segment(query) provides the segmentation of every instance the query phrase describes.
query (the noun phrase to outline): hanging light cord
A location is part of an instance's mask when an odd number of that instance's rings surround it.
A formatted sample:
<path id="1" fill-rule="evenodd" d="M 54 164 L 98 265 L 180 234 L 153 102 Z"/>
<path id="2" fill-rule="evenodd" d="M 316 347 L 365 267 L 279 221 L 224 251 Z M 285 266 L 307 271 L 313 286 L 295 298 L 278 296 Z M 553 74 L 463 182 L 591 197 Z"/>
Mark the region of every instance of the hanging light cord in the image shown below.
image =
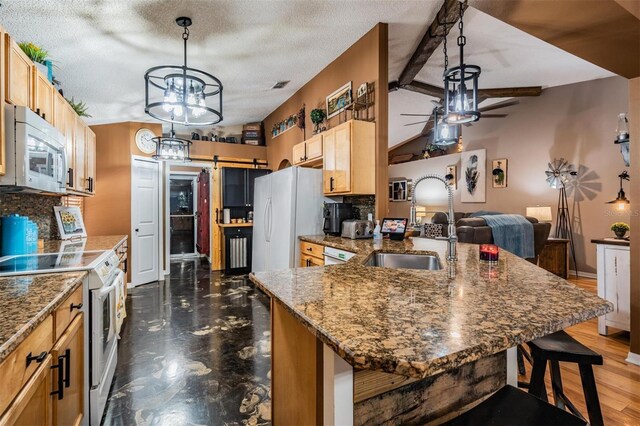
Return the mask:
<path id="1" fill-rule="evenodd" d="M 447 41 L 447 34 L 448 36 L 447 23 L 445 18 L 444 27 L 443 43 L 444 63 L 444 68 L 445 72 L 447 71 L 448 67 L 448 62 Z M 448 16 L 447 8 L 447 4 L 446 0 L 444 5 L 445 9 L 445 17 Z"/>
<path id="2" fill-rule="evenodd" d="M 184 33 L 183 31 L 182 37 L 184 41 L 184 66 L 186 69 L 187 65 L 187 43 L 189 36 L 189 31 L 188 27 L 185 26 L 184 29 Z"/>
<path id="3" fill-rule="evenodd" d="M 463 67 L 463 49 L 466 43 L 466 38 L 463 33 L 463 29 L 464 25 L 463 22 L 464 10 L 465 10 L 464 6 L 465 3 L 460 2 L 459 17 L 458 27 L 460 34 L 457 39 L 457 43 L 460 48 L 460 66 Z"/>

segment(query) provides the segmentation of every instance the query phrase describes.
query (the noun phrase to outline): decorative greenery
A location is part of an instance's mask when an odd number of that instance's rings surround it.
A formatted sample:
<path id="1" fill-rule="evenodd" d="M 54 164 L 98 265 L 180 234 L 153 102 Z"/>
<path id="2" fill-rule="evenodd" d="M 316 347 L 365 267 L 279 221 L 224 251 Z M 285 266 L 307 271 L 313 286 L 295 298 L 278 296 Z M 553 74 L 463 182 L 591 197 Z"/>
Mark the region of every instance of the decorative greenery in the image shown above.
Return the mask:
<path id="1" fill-rule="evenodd" d="M 83 117 L 93 117 L 87 113 L 88 109 L 87 105 L 83 102 L 82 101 L 76 102 L 75 101 L 73 97 L 72 97 L 70 101 L 68 98 L 65 98 L 70 105 L 74 110 L 78 116 Z"/>
<path id="2" fill-rule="evenodd" d="M 20 42 L 19 46 L 28 57 L 34 62 L 44 64 L 48 57 L 48 51 L 39 46 L 35 45 L 34 43 L 28 42 Z"/>
<path id="3" fill-rule="evenodd" d="M 326 113 L 324 109 L 316 108 L 311 111 L 310 116 L 311 120 L 316 126 L 323 122 L 324 121 L 326 117 Z"/>
<path id="4" fill-rule="evenodd" d="M 616 222 L 612 224 L 610 229 L 614 232 L 622 232 L 626 233 L 630 230 L 630 226 L 627 224 L 623 222 Z"/>

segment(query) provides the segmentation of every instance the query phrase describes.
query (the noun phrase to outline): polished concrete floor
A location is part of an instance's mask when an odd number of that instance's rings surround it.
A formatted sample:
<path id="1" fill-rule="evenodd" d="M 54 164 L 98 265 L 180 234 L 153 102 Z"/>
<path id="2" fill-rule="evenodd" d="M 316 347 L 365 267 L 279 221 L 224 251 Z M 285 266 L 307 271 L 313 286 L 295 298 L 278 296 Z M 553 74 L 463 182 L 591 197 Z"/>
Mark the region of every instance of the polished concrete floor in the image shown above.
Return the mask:
<path id="1" fill-rule="evenodd" d="M 127 300 L 128 315 L 119 341 L 118 364 L 103 422 L 108 425 L 270 425 L 270 320 L 267 296 L 258 290 L 244 277 L 227 277 L 208 271 L 208 265 L 200 265 L 196 259 L 171 263 L 171 274 L 165 281 L 148 284 L 131 290 Z"/>

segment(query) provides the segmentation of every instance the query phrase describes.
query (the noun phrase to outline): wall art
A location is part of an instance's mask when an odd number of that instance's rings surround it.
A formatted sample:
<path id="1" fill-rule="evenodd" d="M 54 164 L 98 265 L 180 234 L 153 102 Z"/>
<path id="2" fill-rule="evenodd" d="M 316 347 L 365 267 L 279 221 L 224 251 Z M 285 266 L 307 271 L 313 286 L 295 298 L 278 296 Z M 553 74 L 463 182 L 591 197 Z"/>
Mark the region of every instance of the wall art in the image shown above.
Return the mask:
<path id="1" fill-rule="evenodd" d="M 461 196 L 461 202 L 466 203 L 484 203 L 486 200 L 486 149 L 480 149 L 478 150 L 468 151 L 461 153 L 461 173 L 463 173 L 463 186 Z"/>
<path id="2" fill-rule="evenodd" d="M 328 119 L 338 114 L 346 107 L 352 104 L 352 82 L 348 82 L 348 83 L 341 87 L 337 90 L 326 97 L 326 101 L 327 117 Z"/>
<path id="3" fill-rule="evenodd" d="M 457 189 L 458 185 L 457 166 L 454 164 L 446 166 L 446 170 L 445 177 L 450 185 L 452 186 L 454 190 Z"/>
<path id="4" fill-rule="evenodd" d="M 65 207 L 67 206 L 54 206 L 54 212 L 57 222 L 61 239 L 65 240 L 78 237 L 86 237 L 86 230 L 83 221 L 82 214 L 79 207 L 75 206 Z"/>
<path id="5" fill-rule="evenodd" d="M 497 159 L 492 161 L 492 184 L 493 188 L 506 188 L 508 183 L 508 161 L 505 157 L 501 159 Z"/>

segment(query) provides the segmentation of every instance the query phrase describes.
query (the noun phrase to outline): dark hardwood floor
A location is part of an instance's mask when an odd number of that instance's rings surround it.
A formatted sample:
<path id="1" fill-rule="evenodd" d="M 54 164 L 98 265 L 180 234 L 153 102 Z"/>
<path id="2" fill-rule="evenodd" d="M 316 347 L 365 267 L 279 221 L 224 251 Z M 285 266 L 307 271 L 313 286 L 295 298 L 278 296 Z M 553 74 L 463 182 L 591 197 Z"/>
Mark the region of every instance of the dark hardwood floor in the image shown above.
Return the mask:
<path id="1" fill-rule="evenodd" d="M 270 425 L 270 323 L 268 298 L 254 287 L 245 277 L 226 277 L 209 271 L 208 264 L 200 264 L 198 260 L 185 260 L 171 263 L 171 276 L 163 282 L 152 283 L 132 289 L 127 301 L 128 314 L 119 344 L 117 369 L 103 421 L 104 425 Z"/>

